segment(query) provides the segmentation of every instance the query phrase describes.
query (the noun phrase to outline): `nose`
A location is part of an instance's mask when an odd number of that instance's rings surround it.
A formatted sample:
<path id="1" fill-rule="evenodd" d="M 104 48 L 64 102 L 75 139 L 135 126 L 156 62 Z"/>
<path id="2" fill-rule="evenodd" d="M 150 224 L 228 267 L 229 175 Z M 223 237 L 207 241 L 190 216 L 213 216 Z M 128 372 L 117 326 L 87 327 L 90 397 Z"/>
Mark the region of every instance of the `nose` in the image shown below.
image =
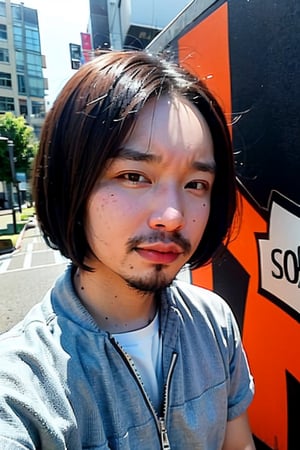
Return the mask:
<path id="1" fill-rule="evenodd" d="M 180 231 L 184 227 L 185 221 L 183 210 L 181 203 L 178 197 L 174 192 L 167 194 L 161 192 L 157 194 L 156 198 L 153 203 L 155 207 L 152 211 L 151 215 L 149 219 L 149 224 L 150 228 L 163 230 L 169 232 Z"/>

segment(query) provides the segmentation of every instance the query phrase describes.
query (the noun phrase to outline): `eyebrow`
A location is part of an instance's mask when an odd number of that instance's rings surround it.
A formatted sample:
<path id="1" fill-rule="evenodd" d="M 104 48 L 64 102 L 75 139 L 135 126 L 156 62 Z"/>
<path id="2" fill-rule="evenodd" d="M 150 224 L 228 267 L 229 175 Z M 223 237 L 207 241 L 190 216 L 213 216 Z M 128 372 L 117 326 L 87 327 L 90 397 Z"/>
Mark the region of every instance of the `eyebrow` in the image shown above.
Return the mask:
<path id="1" fill-rule="evenodd" d="M 215 173 L 216 171 L 216 165 L 215 161 L 209 162 L 204 162 L 197 161 L 193 162 L 192 166 L 195 170 L 200 171 L 212 173 Z"/>
<path id="2" fill-rule="evenodd" d="M 146 153 L 131 149 L 130 148 L 122 147 L 119 152 L 116 158 L 118 159 L 122 159 L 135 161 L 139 161 L 154 162 L 159 163 L 162 161 L 162 157 L 151 153 Z M 216 167 L 215 161 L 208 162 L 198 161 L 194 161 L 192 164 L 192 168 L 198 171 L 208 172 L 215 173 Z"/>
<path id="3" fill-rule="evenodd" d="M 158 156 L 150 153 L 146 153 L 131 149 L 130 148 L 122 147 L 119 152 L 116 158 L 137 161 L 157 162 L 161 162 L 161 157 Z"/>

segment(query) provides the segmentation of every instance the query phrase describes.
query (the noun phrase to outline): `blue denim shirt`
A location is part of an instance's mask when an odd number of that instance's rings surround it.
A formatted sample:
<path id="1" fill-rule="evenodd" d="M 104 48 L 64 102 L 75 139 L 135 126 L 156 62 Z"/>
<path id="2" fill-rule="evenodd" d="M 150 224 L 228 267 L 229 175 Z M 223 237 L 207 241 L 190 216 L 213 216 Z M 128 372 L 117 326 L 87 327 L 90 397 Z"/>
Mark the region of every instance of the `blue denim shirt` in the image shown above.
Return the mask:
<path id="1" fill-rule="evenodd" d="M 156 450 L 163 448 L 162 439 L 165 435 L 160 426 L 166 427 L 169 446 L 172 450 L 221 449 L 227 421 L 236 417 L 246 410 L 253 397 L 253 384 L 241 343 L 238 328 L 229 307 L 220 297 L 206 290 L 178 281 L 162 292 L 160 311 L 161 329 L 163 344 L 163 374 L 165 385 L 164 401 L 161 412 L 154 410 L 131 364 L 111 336 L 100 329 L 78 299 L 72 284 L 71 267 L 69 267 L 42 301 L 30 311 L 23 321 L 0 338 L 0 450 L 34 449 L 51 450 L 109 449 L 136 450 Z"/>

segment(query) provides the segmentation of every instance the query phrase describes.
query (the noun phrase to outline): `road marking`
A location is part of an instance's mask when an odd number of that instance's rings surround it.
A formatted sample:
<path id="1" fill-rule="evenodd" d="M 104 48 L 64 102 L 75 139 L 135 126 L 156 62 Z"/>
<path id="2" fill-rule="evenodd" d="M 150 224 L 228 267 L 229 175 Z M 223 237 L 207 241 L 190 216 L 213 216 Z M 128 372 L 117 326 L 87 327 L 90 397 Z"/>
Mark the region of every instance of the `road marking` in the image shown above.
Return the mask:
<path id="1" fill-rule="evenodd" d="M 8 259 L 4 259 L 1 261 L 0 268 L 0 274 L 3 273 L 5 273 L 7 270 L 11 261 L 11 256 L 9 257 L 6 258 Z"/>
<path id="2" fill-rule="evenodd" d="M 32 257 L 33 243 L 28 243 L 24 259 L 23 265 L 23 269 L 27 269 L 31 267 Z"/>
<path id="3" fill-rule="evenodd" d="M 24 268 L 20 268 L 16 269 L 6 270 L 5 274 L 6 273 L 13 273 L 22 271 L 26 270 L 26 271 L 30 270 L 41 269 L 49 267 L 53 267 L 61 265 L 67 265 L 68 261 L 63 262 L 65 263 L 54 263 L 41 265 L 33 266 L 30 267 L 25 269 Z M 0 269 L 0 274 L 2 273 Z M 1 270 L 1 265 L 0 268 Z"/>
<path id="4" fill-rule="evenodd" d="M 42 269 L 47 267 L 51 267 L 59 265 L 68 265 L 69 260 L 62 256 L 58 250 L 54 250 L 46 246 L 45 242 L 40 235 L 34 235 L 29 239 L 31 240 L 23 243 L 23 248 L 16 251 L 8 255 L 0 256 L 0 274 L 14 272 L 18 272 L 24 270 L 38 269 Z M 51 258 L 53 262 L 45 263 L 38 265 L 32 265 L 35 255 L 42 254 L 51 254 Z M 23 263 L 21 262 L 22 267 L 19 267 L 14 269 L 10 269 L 10 265 L 16 255 L 19 257 L 23 258 Z"/>
<path id="5" fill-rule="evenodd" d="M 51 267 L 59 265 L 68 265 L 69 260 L 62 256 L 59 251 L 48 248 L 43 249 L 39 250 L 33 250 L 33 243 L 28 243 L 26 252 L 21 252 L 17 251 L 0 259 L 0 274 L 6 273 L 17 272 L 24 270 L 37 269 L 48 267 Z M 38 265 L 32 266 L 32 258 L 34 254 L 38 254 L 40 253 L 53 253 L 53 258 L 54 262 L 52 263 Z M 22 267 L 15 269 L 9 269 L 10 264 L 14 255 L 18 254 L 20 256 L 24 255 L 24 259 Z"/>

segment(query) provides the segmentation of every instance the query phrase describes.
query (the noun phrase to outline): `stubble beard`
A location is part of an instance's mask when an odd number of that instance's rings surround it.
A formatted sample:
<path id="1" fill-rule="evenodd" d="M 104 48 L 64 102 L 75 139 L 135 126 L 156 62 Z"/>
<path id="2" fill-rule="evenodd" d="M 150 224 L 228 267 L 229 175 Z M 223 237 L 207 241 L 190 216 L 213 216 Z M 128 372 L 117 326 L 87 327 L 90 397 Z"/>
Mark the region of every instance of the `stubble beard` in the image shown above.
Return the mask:
<path id="1" fill-rule="evenodd" d="M 150 274 L 143 276 L 136 275 L 133 277 L 126 277 L 125 280 L 128 286 L 142 293 L 154 293 L 170 285 L 177 274 L 173 276 L 166 274 L 167 265 L 161 264 L 155 264 Z M 191 250 L 191 245 L 189 241 L 176 232 L 170 236 L 162 231 L 154 231 L 151 235 L 143 236 L 139 236 L 129 239 L 127 243 L 127 253 L 129 254 L 135 250 L 140 245 L 144 243 L 165 242 L 173 242 L 180 246 L 185 254 L 188 255 Z"/>
<path id="2" fill-rule="evenodd" d="M 142 278 L 137 276 L 131 278 L 127 277 L 125 280 L 128 286 L 133 289 L 142 293 L 154 293 L 161 290 L 165 288 L 171 284 L 174 278 L 167 277 L 163 270 L 165 266 L 161 264 L 158 264 L 154 266 L 152 273 L 147 275 Z"/>

